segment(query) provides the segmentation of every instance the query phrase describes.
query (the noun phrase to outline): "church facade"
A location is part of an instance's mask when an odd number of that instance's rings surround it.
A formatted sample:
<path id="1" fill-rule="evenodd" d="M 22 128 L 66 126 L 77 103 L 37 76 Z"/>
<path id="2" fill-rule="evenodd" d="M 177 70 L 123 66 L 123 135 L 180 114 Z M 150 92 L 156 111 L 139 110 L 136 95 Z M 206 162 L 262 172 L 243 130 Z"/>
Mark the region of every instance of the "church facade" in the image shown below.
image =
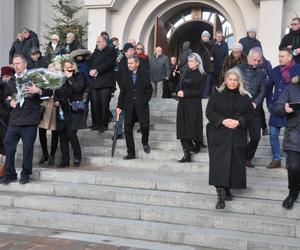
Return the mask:
<path id="1" fill-rule="evenodd" d="M 281 38 L 288 29 L 291 19 L 300 13 L 300 0 L 294 0 L 83 0 L 84 9 L 80 15 L 81 20 L 89 22 L 87 46 L 90 50 L 94 49 L 97 36 L 104 30 L 110 34 L 119 38 L 122 45 L 132 38 L 145 44 L 148 53 L 152 53 L 154 46 L 159 45 L 169 50 L 165 53 L 171 55 L 176 54 L 184 40 L 190 40 L 194 41 L 200 38 L 201 31 L 208 30 L 212 35 L 215 30 L 223 30 L 229 45 L 245 36 L 247 28 L 256 27 L 258 39 L 262 42 L 265 55 L 273 64 L 277 64 L 277 51 Z M 8 60 L 8 51 L 17 33 L 22 27 L 27 27 L 37 32 L 44 44 L 43 37 L 46 31 L 45 24 L 51 24 L 51 18 L 53 11 L 50 4 L 57 0 L 13 0 L 0 2 L 1 15 L 0 20 L 0 30 L 1 34 L 0 45 L 0 65 L 6 65 Z"/>

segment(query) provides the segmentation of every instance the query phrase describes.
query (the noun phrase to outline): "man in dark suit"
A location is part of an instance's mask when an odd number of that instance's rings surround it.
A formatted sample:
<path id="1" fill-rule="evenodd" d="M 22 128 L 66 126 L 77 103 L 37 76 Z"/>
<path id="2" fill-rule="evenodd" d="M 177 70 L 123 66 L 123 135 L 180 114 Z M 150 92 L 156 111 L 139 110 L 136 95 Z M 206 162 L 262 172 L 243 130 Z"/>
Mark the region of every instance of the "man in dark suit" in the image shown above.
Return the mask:
<path id="1" fill-rule="evenodd" d="M 120 114 L 124 109 L 125 113 L 125 133 L 127 149 L 128 155 L 123 159 L 128 160 L 135 158 L 135 147 L 133 135 L 133 129 L 135 122 L 139 122 L 141 127 L 143 148 L 145 153 L 150 153 L 150 147 L 148 143 L 149 133 L 150 114 L 149 113 L 149 102 L 151 98 L 153 90 L 148 72 L 145 71 L 139 68 L 139 59 L 136 55 L 127 59 L 127 62 L 129 71 L 125 71 L 122 77 L 121 89 L 118 102 L 118 105 L 116 109 L 117 114 Z"/>
<path id="2" fill-rule="evenodd" d="M 29 178 L 32 173 L 32 168 L 33 150 L 37 132 L 37 127 L 40 121 L 41 113 L 40 96 L 50 96 L 53 94 L 51 90 L 44 90 L 39 88 L 33 84 L 30 86 L 26 86 L 24 90 L 27 95 L 18 102 L 13 97 L 17 92 L 16 83 L 10 84 L 10 88 L 7 92 L 6 100 L 12 109 L 10 116 L 9 124 L 4 141 L 5 151 L 7 159 L 7 165 L 4 177 L 0 182 L 6 184 L 17 180 L 17 175 L 14 164 L 15 158 L 16 147 L 20 139 L 22 139 L 23 145 L 23 158 L 20 184 L 25 184 L 29 182 Z M 15 76 L 16 80 L 26 74 L 27 61 L 23 55 L 15 55 L 13 59 L 13 65 L 15 72 Z"/>

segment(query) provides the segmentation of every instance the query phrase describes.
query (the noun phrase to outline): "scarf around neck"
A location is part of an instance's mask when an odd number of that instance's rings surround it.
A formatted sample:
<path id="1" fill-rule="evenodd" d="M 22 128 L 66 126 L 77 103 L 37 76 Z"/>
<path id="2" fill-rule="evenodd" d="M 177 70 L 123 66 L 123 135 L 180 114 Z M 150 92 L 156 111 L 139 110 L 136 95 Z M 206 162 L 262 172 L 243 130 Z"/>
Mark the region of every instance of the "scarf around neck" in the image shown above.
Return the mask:
<path id="1" fill-rule="evenodd" d="M 286 84 L 290 83 L 291 79 L 290 72 L 289 72 L 291 68 L 295 65 L 295 61 L 293 60 L 291 60 L 287 65 L 281 66 L 280 67 L 281 76 L 285 84 Z"/>

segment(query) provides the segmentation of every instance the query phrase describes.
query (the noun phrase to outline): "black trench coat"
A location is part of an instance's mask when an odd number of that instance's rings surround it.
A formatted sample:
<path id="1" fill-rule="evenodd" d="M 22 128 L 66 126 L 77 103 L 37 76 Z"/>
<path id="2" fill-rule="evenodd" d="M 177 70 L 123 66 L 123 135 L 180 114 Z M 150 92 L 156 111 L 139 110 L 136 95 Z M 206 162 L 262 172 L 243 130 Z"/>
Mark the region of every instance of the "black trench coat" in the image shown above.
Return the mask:
<path id="1" fill-rule="evenodd" d="M 137 75 L 135 87 L 132 78 L 130 71 L 125 71 L 122 76 L 121 85 L 120 83 L 121 89 L 118 101 L 118 107 L 125 111 L 125 124 L 131 124 L 134 120 L 133 111 L 135 110 L 138 122 L 144 124 L 149 124 L 150 118 L 149 106 L 149 102 L 151 98 L 153 89 L 151 83 L 149 73 L 139 68 L 137 72 Z"/>
<path id="2" fill-rule="evenodd" d="M 251 122 L 254 110 L 249 95 L 242 95 L 236 90 L 228 90 L 226 89 L 221 92 L 217 91 L 213 93 L 208 102 L 206 113 L 209 122 L 207 126 L 207 135 L 209 155 L 209 184 L 222 187 L 241 188 L 246 188 L 246 170 L 245 166 L 246 160 L 247 128 Z M 230 129 L 222 125 L 223 120 L 229 118 L 239 120 L 240 125 L 235 129 Z"/>
<path id="3" fill-rule="evenodd" d="M 177 92 L 182 89 L 184 93 L 184 97 L 179 99 L 177 110 L 177 121 L 176 125 L 177 129 L 177 139 L 181 139 L 197 141 L 202 141 L 203 137 L 203 123 L 202 100 L 202 95 L 204 87 L 204 77 L 197 68 L 195 71 L 189 70 L 185 71 L 181 80 L 177 87 Z"/>

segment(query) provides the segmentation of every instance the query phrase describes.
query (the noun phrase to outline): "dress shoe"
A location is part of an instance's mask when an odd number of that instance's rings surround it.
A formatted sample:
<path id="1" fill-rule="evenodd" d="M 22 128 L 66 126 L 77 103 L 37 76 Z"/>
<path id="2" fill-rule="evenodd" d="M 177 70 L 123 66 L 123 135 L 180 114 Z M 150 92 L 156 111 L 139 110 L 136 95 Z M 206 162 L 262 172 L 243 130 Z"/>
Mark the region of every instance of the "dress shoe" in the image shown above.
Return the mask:
<path id="1" fill-rule="evenodd" d="M 70 166 L 70 163 L 68 162 L 63 162 L 63 161 L 56 167 L 59 168 L 65 168 Z"/>
<path id="2" fill-rule="evenodd" d="M 128 155 L 123 158 L 125 160 L 129 160 L 137 158 L 134 156 L 136 155 Z"/>
<path id="3" fill-rule="evenodd" d="M 17 181 L 17 177 L 16 176 L 14 177 L 10 177 L 4 176 L 0 181 L 1 184 L 5 184 L 6 185 L 10 183 L 11 182 Z"/>
<path id="4" fill-rule="evenodd" d="M 145 144 L 147 145 L 143 145 L 144 152 L 148 154 L 149 152 L 150 154 L 150 148 L 149 144 Z"/>
<path id="5" fill-rule="evenodd" d="M 19 184 L 23 184 L 22 185 L 29 183 L 29 177 L 27 178 L 21 178 L 19 182 Z"/>
<path id="6" fill-rule="evenodd" d="M 47 161 L 48 161 L 48 155 L 44 155 L 44 153 L 41 158 L 38 163 L 38 164 L 42 164 Z"/>
<path id="7" fill-rule="evenodd" d="M 265 129 L 262 129 L 262 136 L 267 136 L 269 133 L 267 128 L 263 128 Z"/>
<path id="8" fill-rule="evenodd" d="M 284 201 L 283 200 L 282 206 L 287 209 L 292 209 L 295 201 L 297 200 L 298 196 L 297 194 L 291 194 L 291 191 L 289 194 Z"/>
<path id="9" fill-rule="evenodd" d="M 98 132 L 103 133 L 109 128 L 107 127 L 100 127 L 98 131 Z"/>
<path id="10" fill-rule="evenodd" d="M 252 164 L 251 160 L 247 160 L 246 163 L 246 167 L 250 168 L 254 168 L 256 167 Z"/>
<path id="11" fill-rule="evenodd" d="M 272 160 L 272 161 L 267 167 L 268 169 L 281 168 L 281 161 L 279 160 Z"/>
<path id="12" fill-rule="evenodd" d="M 191 154 L 189 150 L 184 149 L 184 157 L 183 155 L 182 159 L 181 159 L 176 162 L 180 163 L 191 162 Z"/>
<path id="13" fill-rule="evenodd" d="M 50 166 L 54 166 L 54 156 L 50 155 L 49 157 L 48 164 Z"/>
<path id="14" fill-rule="evenodd" d="M 73 166 L 75 167 L 79 167 L 81 163 L 81 159 L 75 159 L 74 162 Z"/>

